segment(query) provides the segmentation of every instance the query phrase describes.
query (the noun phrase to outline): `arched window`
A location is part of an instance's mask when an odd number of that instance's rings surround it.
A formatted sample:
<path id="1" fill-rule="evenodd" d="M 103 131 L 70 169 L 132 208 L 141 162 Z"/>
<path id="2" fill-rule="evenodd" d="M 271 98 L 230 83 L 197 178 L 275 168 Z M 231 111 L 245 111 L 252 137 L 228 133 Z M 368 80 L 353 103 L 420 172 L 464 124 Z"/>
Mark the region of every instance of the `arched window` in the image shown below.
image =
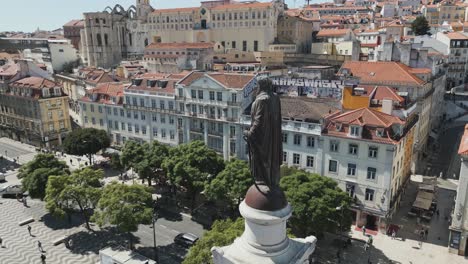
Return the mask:
<path id="1" fill-rule="evenodd" d="M 108 46 L 108 36 L 106 33 L 104 36 L 104 40 L 105 46 Z"/>
<path id="2" fill-rule="evenodd" d="M 98 46 L 102 46 L 102 41 L 101 34 L 97 34 L 97 40 Z"/>
<path id="3" fill-rule="evenodd" d="M 145 47 L 148 46 L 149 42 L 148 44 L 148 39 L 145 39 L 144 44 Z"/>

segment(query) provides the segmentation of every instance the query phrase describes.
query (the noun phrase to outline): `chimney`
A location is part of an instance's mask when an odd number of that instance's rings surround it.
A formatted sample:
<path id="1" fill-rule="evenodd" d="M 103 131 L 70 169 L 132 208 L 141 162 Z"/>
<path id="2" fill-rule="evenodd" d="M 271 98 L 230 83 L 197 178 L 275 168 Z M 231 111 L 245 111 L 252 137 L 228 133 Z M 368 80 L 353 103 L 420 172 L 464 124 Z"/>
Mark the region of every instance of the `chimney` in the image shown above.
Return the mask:
<path id="1" fill-rule="evenodd" d="M 393 101 L 389 99 L 384 99 L 382 103 L 382 112 L 389 115 L 392 115 L 393 109 Z"/>

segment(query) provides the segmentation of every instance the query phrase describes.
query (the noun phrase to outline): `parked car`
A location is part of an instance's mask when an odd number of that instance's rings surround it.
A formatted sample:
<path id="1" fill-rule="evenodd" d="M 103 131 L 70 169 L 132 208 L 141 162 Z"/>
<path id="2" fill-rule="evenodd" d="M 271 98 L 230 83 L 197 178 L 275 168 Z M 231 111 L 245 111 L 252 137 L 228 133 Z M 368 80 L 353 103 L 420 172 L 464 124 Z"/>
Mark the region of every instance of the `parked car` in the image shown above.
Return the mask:
<path id="1" fill-rule="evenodd" d="M 23 194 L 22 186 L 20 185 L 7 185 L 9 186 L 0 187 L 0 193 L 1 197 L 10 196 L 14 196 L 18 194 Z"/>
<path id="2" fill-rule="evenodd" d="M 6 181 L 6 177 L 5 174 L 0 172 L 0 182 L 2 182 Z"/>
<path id="3" fill-rule="evenodd" d="M 196 235 L 189 233 L 180 233 L 174 238 L 174 242 L 177 244 L 181 245 L 188 248 L 189 247 L 193 246 L 198 240 L 199 239 Z"/>

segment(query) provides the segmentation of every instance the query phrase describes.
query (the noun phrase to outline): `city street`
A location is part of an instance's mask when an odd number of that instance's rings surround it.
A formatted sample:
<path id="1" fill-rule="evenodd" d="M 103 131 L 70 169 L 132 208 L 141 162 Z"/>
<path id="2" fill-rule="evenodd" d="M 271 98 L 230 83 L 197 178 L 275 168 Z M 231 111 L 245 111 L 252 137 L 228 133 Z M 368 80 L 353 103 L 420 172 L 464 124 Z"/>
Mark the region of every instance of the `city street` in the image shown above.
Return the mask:
<path id="1" fill-rule="evenodd" d="M 43 202 L 29 199 L 27 208 L 20 202 L 14 199 L 0 199 L 0 206 L 2 213 L 0 224 L 0 235 L 5 247 L 0 249 L 0 264 L 7 264 L 40 263 L 40 254 L 37 248 L 37 241 L 41 241 L 47 256 L 47 263 L 59 264 L 98 263 L 98 251 L 110 245 L 126 245 L 125 240 L 127 236 L 119 234 L 116 230 L 107 228 L 101 229 L 94 225 L 92 233 L 84 228 L 80 215 L 74 215 L 72 223 L 68 224 L 66 219 L 57 219 L 46 212 Z M 201 236 L 204 228 L 191 220 L 189 216 L 176 214 L 171 217 L 167 213 L 163 213 L 156 223 L 156 237 L 161 263 L 180 263 L 187 251 L 183 248 L 174 244 L 173 237 L 182 232 L 189 232 Z M 153 257 L 153 227 L 141 225 L 138 232 L 133 235 L 137 250 L 149 257 Z M 53 241 L 64 236 L 70 237 L 72 246 L 69 250 L 62 244 L 53 247 Z M 33 236 L 29 236 L 26 226 L 19 226 L 18 223 L 32 217 L 35 221 L 30 224 Z"/>
<path id="2" fill-rule="evenodd" d="M 436 148 L 433 144 L 428 146 L 430 150 L 429 152 L 431 156 L 429 158 L 427 165 L 427 176 L 440 176 L 441 171 L 444 178 L 454 178 L 454 174 L 458 177 L 459 172 L 460 168 L 460 159 L 458 156 L 458 149 L 462 134 L 463 134 L 464 124 L 456 124 L 452 126 L 449 126 L 446 130 L 439 135 L 438 143 Z"/>
<path id="3" fill-rule="evenodd" d="M 22 203 L 14 199 L 6 199 L 0 198 L 0 208 L 2 212 L 0 220 L 0 236 L 3 240 L 5 247 L 0 249 L 0 264 L 7 264 L 40 263 L 40 253 L 37 248 L 37 241 L 41 241 L 47 256 L 47 263 L 60 264 L 97 263 L 99 250 L 110 245 L 121 245 L 126 246 L 126 236 L 120 234 L 112 228 L 100 228 L 93 225 L 93 231 L 86 230 L 79 214 L 72 216 L 72 224 L 68 223 L 66 219 L 58 219 L 47 213 L 44 202 L 37 200 L 28 199 L 28 207 L 24 207 Z M 204 231 L 203 226 L 192 220 L 190 215 L 161 209 L 155 225 L 156 242 L 161 263 L 180 263 L 187 252 L 186 249 L 174 244 L 174 237 L 178 234 L 184 232 L 192 233 L 201 237 Z M 0 153 L 7 151 L 8 159 L 3 161 L 0 165 L 6 167 L 6 182 L 0 184 L 1 186 L 21 184 L 17 176 L 18 172 L 17 165 L 12 169 L 13 164 L 12 160 L 19 158 L 19 163 L 23 164 L 33 159 L 37 152 L 35 148 L 6 138 L 0 138 Z M 136 250 L 152 259 L 154 255 L 153 244 L 153 230 L 152 225 L 140 225 L 139 230 L 133 234 Z M 59 154 L 59 159 L 63 160 L 74 170 L 83 166 L 87 159 L 69 155 L 63 157 Z M 62 244 L 53 247 L 53 241 L 64 236 L 70 237 L 72 246 L 69 250 Z M 18 222 L 33 218 L 34 222 L 30 224 L 33 236 L 29 236 L 26 226 L 19 226 Z M 119 179 L 111 171 L 106 171 L 106 183 Z M 132 179 L 125 184 L 133 184 Z"/>

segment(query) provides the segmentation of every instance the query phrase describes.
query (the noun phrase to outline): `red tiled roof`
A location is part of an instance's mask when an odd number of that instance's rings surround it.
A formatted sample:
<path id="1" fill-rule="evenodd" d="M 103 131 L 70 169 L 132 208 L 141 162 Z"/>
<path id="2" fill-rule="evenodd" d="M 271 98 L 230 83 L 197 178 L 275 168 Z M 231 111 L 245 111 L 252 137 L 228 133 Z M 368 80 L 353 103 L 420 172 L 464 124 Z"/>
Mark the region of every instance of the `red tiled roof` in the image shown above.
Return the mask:
<path id="1" fill-rule="evenodd" d="M 227 88 L 234 89 L 242 89 L 256 76 L 249 74 L 244 74 L 222 73 L 213 73 L 197 72 L 193 72 L 180 81 L 180 84 L 187 86 L 197 80 L 206 76 L 218 82 Z"/>
<path id="2" fill-rule="evenodd" d="M 192 43 L 185 42 L 181 43 L 152 43 L 145 48 L 146 49 L 197 49 L 205 49 L 212 48 L 214 47 L 214 43 L 210 42 L 200 42 Z"/>
<path id="3" fill-rule="evenodd" d="M 13 76 L 17 74 L 19 70 L 19 66 L 17 64 L 13 63 L 8 63 L 10 64 L 6 64 L 0 67 L 0 76 Z"/>
<path id="4" fill-rule="evenodd" d="M 184 13 L 188 13 L 192 12 L 197 11 L 201 8 L 197 7 L 187 7 L 185 8 L 178 8 L 164 9 L 160 9 L 153 11 L 153 15 L 155 13 L 161 14 L 162 13 L 180 13 L 178 12 Z"/>
<path id="5" fill-rule="evenodd" d="M 389 99 L 393 101 L 400 102 L 404 102 L 404 98 L 398 95 L 396 89 L 386 86 L 365 85 L 361 85 L 357 86 L 360 88 L 364 88 L 366 94 L 360 95 L 366 97 L 371 97 L 371 99 L 377 100 L 381 101 L 385 99 Z"/>
<path id="6" fill-rule="evenodd" d="M 338 36 L 342 36 L 350 32 L 350 29 L 323 29 L 318 32 L 317 37 L 327 37 Z"/>
<path id="7" fill-rule="evenodd" d="M 382 143 L 393 144 L 397 141 L 392 138 L 393 134 L 391 126 L 395 124 L 400 125 L 406 124 L 398 118 L 378 111 L 367 108 L 358 109 L 340 114 L 334 113 L 325 118 L 327 122 L 324 134 L 340 137 L 348 137 L 350 125 L 355 125 L 363 127 L 362 136 L 361 140 L 369 140 Z M 383 136 L 377 136 L 376 129 L 384 129 L 384 133 Z M 337 130 L 339 124 L 342 129 Z"/>
<path id="8" fill-rule="evenodd" d="M 385 99 L 389 99 L 393 101 L 397 101 L 401 103 L 404 102 L 404 98 L 400 96 L 396 93 L 396 90 L 387 86 L 378 86 L 374 91 L 376 92 L 375 93 L 372 98 L 373 99 L 375 99 L 381 101 Z"/>
<path id="9" fill-rule="evenodd" d="M 447 36 L 450 39 L 461 39 L 465 40 L 468 39 L 468 36 L 459 32 L 449 32 L 443 35 Z"/>
<path id="10" fill-rule="evenodd" d="M 99 94 L 117 97 L 118 96 L 122 96 L 123 94 L 123 90 L 127 84 L 121 83 L 104 83 L 97 85 L 95 89 L 90 90 L 89 93 L 94 94 Z"/>
<path id="11" fill-rule="evenodd" d="M 82 19 L 80 20 L 72 20 L 65 24 L 64 27 L 84 27 L 84 20 Z"/>
<path id="12" fill-rule="evenodd" d="M 459 148 L 458 153 L 459 155 L 468 156 L 468 123 L 465 127 L 464 134 L 462 137 Z"/>
<path id="13" fill-rule="evenodd" d="M 413 69 L 399 62 L 375 62 L 353 61 L 345 61 L 340 69 L 348 69 L 355 77 L 359 77 L 361 83 L 366 84 L 382 84 L 386 85 L 390 84 L 409 85 L 421 85 L 426 82 L 416 76 L 410 71 Z"/>
<path id="14" fill-rule="evenodd" d="M 428 68 L 410 68 L 409 72 L 415 74 L 428 74 L 432 73 L 432 70 Z"/>
<path id="15" fill-rule="evenodd" d="M 374 110 L 367 108 L 361 108 L 351 111 L 350 111 L 334 117 L 331 120 L 336 123 L 366 126 L 378 127 L 385 128 L 389 127 L 394 124 L 405 124 L 397 117 L 390 115 Z"/>
<path id="16" fill-rule="evenodd" d="M 49 88 L 53 88 L 59 86 L 58 84 L 54 82 L 44 78 L 38 77 L 27 77 L 22 79 L 21 79 L 14 82 L 10 84 L 11 86 L 16 87 L 23 87 L 35 89 Z"/>
<path id="17" fill-rule="evenodd" d="M 264 8 L 269 7 L 273 4 L 270 2 L 254 2 L 250 3 L 249 2 L 245 3 L 237 3 L 221 5 L 216 6 L 210 9 L 212 10 L 216 10 L 235 9 L 239 9 L 258 8 Z"/>

